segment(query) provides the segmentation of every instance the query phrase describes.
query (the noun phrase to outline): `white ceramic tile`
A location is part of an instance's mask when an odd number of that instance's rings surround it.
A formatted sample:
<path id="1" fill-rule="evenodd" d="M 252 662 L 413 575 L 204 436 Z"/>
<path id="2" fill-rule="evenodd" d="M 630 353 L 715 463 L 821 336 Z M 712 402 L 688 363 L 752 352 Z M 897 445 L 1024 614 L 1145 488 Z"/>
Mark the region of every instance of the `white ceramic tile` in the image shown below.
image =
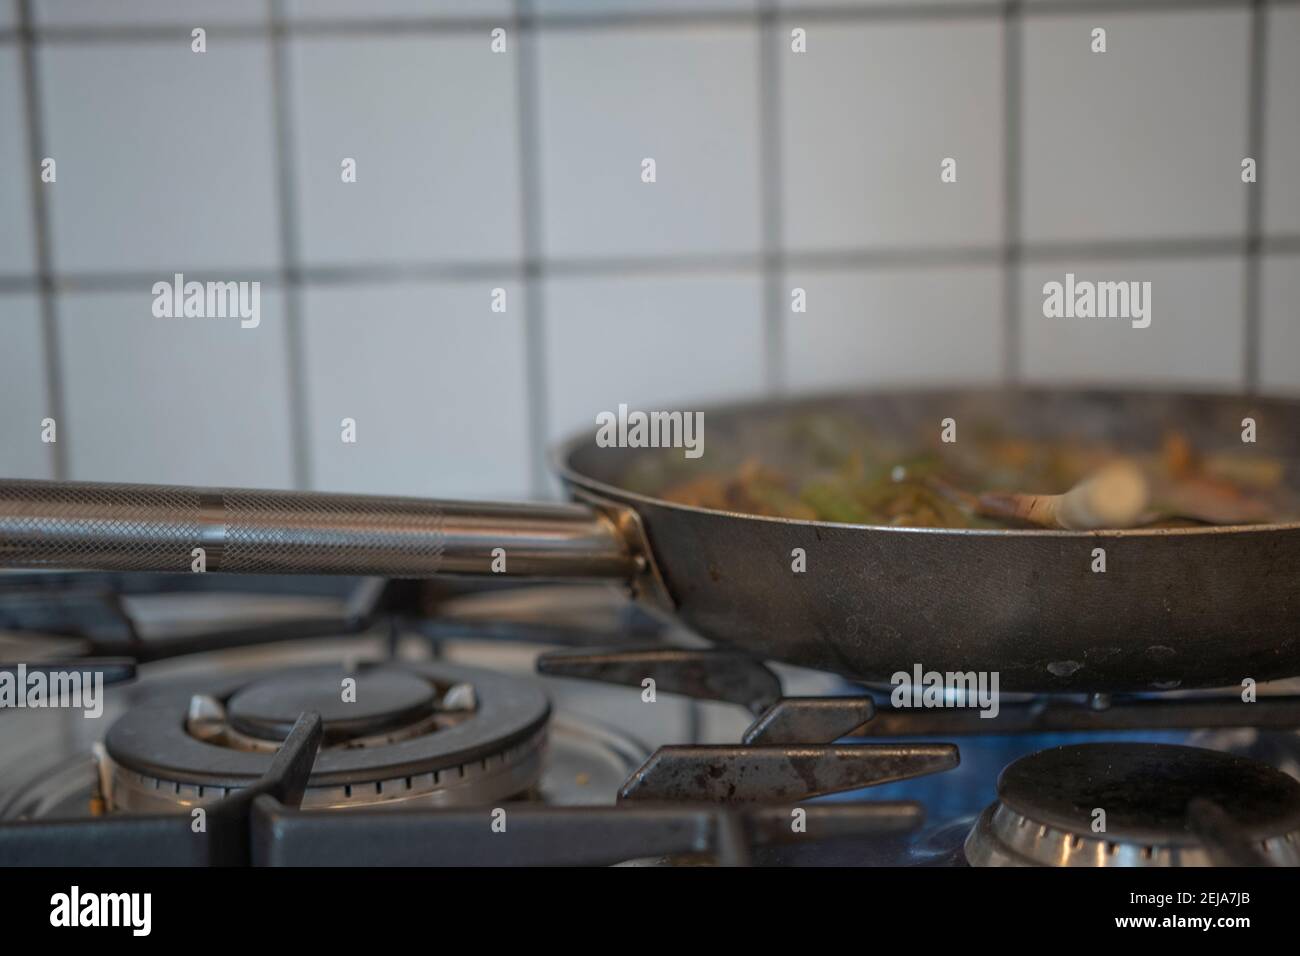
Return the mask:
<path id="1" fill-rule="evenodd" d="M 309 287 L 305 294 L 304 331 L 314 485 L 319 489 L 461 498 L 518 498 L 527 496 L 530 467 L 523 325 L 524 299 L 519 284 L 486 280 L 482 282 Z M 506 313 L 491 312 L 492 288 L 506 289 Z M 357 421 L 356 443 L 343 443 L 341 423 L 347 417 Z"/>
<path id="2" fill-rule="evenodd" d="M 1300 255 L 1279 255 L 1264 256 L 1261 271 L 1261 345 L 1260 380 L 1264 388 L 1300 394 Z"/>
<path id="3" fill-rule="evenodd" d="M 514 101 L 516 54 L 492 54 L 486 35 L 302 38 L 290 44 L 296 121 L 295 156 L 302 255 L 311 264 L 364 263 L 422 260 L 502 259 L 517 256 L 520 246 L 519 172 Z M 344 158 L 356 159 L 357 182 L 342 183 L 341 164 Z"/>
<path id="4" fill-rule="evenodd" d="M 992 242 L 1002 238 L 1002 145 L 1003 137 L 1001 24 L 994 19 L 799 23 L 797 19 L 783 20 L 780 59 L 785 231 L 788 245 L 796 250 Z M 807 53 L 789 52 L 788 32 L 799 25 L 807 31 Z M 941 182 L 941 165 L 946 158 L 956 159 L 956 183 Z"/>
<path id="5" fill-rule="evenodd" d="M 1113 4 L 1113 0 L 1024 0 L 1025 5 L 1029 8 L 1040 7 L 1047 9 L 1056 4 L 1069 3 L 1077 6 L 1083 3 Z M 1153 7 L 1163 4 L 1175 5 L 1180 4 L 1185 4 L 1187 0 L 1140 0 L 1140 4 L 1136 3 L 1132 6 L 1140 5 Z M 1246 4 L 1249 0 L 1236 0 L 1236 2 Z M 1235 0 L 1225 0 L 1230 3 Z"/>
<path id="6" fill-rule="evenodd" d="M 683 12 L 694 14 L 709 12 L 725 12 L 751 10 L 756 9 L 756 0 L 533 0 L 533 7 L 539 14 L 562 13 L 590 13 L 605 14 L 650 12 L 655 13 L 666 13 Z"/>
<path id="7" fill-rule="evenodd" d="M 178 42 L 59 44 L 41 46 L 39 56 L 48 149 L 57 162 L 58 182 L 49 192 L 55 264 L 60 271 L 81 271 L 264 268 L 278 263 L 277 203 L 273 185 L 274 157 L 268 44 L 254 40 L 213 40 L 204 54 L 191 53 L 187 38 Z"/>
<path id="8" fill-rule="evenodd" d="M 268 0 L 35 0 L 34 4 L 37 23 L 42 26 L 95 25 L 117 26 L 131 24 L 155 26 L 162 24 L 178 24 L 204 27 L 210 24 L 255 23 L 266 21 L 268 10 Z"/>
<path id="9" fill-rule="evenodd" d="M 354 0 L 286 0 L 286 14 L 289 18 L 305 20 L 322 19 L 366 19 L 436 17 L 443 16 L 474 17 L 509 16 L 512 12 L 512 0 L 368 0 L 364 3 L 358 3 Z"/>
<path id="10" fill-rule="evenodd" d="M 1236 256 L 1179 261 L 1130 259 L 1039 264 L 1026 268 L 1021 288 L 1022 364 L 1025 380 L 1041 383 L 1099 383 L 1143 386 L 1178 385 L 1236 388 L 1242 384 L 1243 356 L 1243 264 Z M 1140 329 L 1124 318 L 1065 318 L 1044 316 L 1044 285 L 1052 281 L 1064 283 L 1067 273 L 1073 273 L 1077 282 L 1151 281 L 1151 325 Z"/>
<path id="11" fill-rule="evenodd" d="M 0 0 L 0 29 L 12 28 L 17 22 L 16 0 Z"/>
<path id="12" fill-rule="evenodd" d="M 891 384 L 946 384 L 991 382 L 998 378 L 1002 351 L 1002 271 L 993 265 L 848 272 L 813 270 L 791 272 L 784 283 L 786 293 L 801 288 L 806 293 L 806 313 L 785 312 L 786 378 L 793 391 L 820 391 Z"/>
<path id="13" fill-rule="evenodd" d="M 38 301 L 34 294 L 0 294 L 0 476 L 8 478 L 50 478 L 54 476 L 54 448 L 42 441 L 42 421 L 52 413 L 48 403 L 45 353 Z"/>
<path id="14" fill-rule="evenodd" d="M 905 6 L 916 3 L 916 0 L 776 0 L 777 6 L 785 9 L 796 10 L 807 7 L 811 7 L 819 9 L 832 8 L 857 9 L 866 8 L 884 8 Z M 967 4 L 977 4 L 990 5 L 990 0 L 942 0 L 946 4 L 958 7 Z M 1000 12 L 990 9 L 990 15 L 996 15 Z"/>
<path id="15" fill-rule="evenodd" d="M 549 423 L 552 439 L 565 438 L 584 429 L 594 430 L 598 412 L 616 410 L 620 403 L 644 410 L 694 410 L 702 403 L 757 394 L 763 387 L 762 287 L 759 277 L 707 275 L 622 278 L 555 278 L 545 282 L 545 338 Z"/>
<path id="16" fill-rule="evenodd" d="M 143 284 L 139 291 L 60 294 L 57 304 L 60 348 L 69 422 L 65 429 L 71 476 L 76 479 L 177 483 L 215 486 L 286 487 L 291 483 L 291 441 L 284 323 L 279 293 L 266 287 L 261 290 L 261 322 L 256 328 L 242 328 L 238 318 L 155 318 L 151 286 Z"/>
<path id="17" fill-rule="evenodd" d="M 0 47 L 0 131 L 4 131 L 0 138 L 0 274 L 31 274 L 35 268 L 33 225 L 29 192 L 33 180 L 27 140 L 19 55 L 17 46 L 3 43 Z"/>
<path id="18" fill-rule="evenodd" d="M 1300 109 L 1296 106 L 1300 95 L 1300 6 L 1274 4 L 1267 11 L 1267 38 L 1266 67 L 1267 71 L 1265 133 L 1265 159 L 1261 162 L 1260 179 L 1264 189 L 1264 227 L 1266 232 L 1300 234 L 1300 187 L 1297 183 L 1297 172 L 1300 168 Z"/>
<path id="19" fill-rule="evenodd" d="M 713 252 L 753 252 L 760 247 L 758 156 L 757 27 L 752 25 L 656 27 L 545 30 L 540 35 L 540 132 L 545 248 L 551 256 L 688 255 Z M 656 160 L 656 183 L 642 182 L 642 163 L 647 157 Z"/>
<path id="20" fill-rule="evenodd" d="M 1245 9 L 1142 12 L 1028 17 L 1023 30 L 1024 232 L 1029 240 L 1069 240 L 1236 235 L 1244 230 L 1247 187 L 1240 180 L 1240 162 L 1246 154 L 1249 14 Z M 1106 28 L 1108 53 L 1090 52 L 1092 28 Z"/>

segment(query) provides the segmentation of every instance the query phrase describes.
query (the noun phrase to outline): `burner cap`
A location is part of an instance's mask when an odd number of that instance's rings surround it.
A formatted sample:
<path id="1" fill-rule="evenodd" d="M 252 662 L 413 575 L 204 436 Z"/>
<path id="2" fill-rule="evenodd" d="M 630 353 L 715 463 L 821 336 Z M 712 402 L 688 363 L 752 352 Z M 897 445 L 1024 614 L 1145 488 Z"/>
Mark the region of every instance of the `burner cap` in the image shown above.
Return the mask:
<path id="1" fill-rule="evenodd" d="M 232 726 L 243 733 L 265 740 L 281 741 L 287 736 L 297 718 L 305 711 L 314 710 L 321 714 L 326 741 L 340 741 L 375 734 L 408 724 L 428 716 L 434 711 L 435 687 L 427 680 L 408 672 L 389 668 L 372 668 L 350 674 L 334 672 L 280 674 L 251 684 L 237 691 L 227 703 L 227 716 Z M 355 681 L 355 694 L 344 699 L 342 680 L 349 677 Z"/>
<path id="2" fill-rule="evenodd" d="M 998 780 L 999 802 L 984 813 L 967 843 L 967 857 L 975 864 L 1112 865 L 1197 865 L 1209 862 L 1208 852 L 1188 821 L 1188 806 L 1196 799 L 1211 801 L 1267 853 L 1293 856 L 1300 852 L 1300 783 L 1273 767 L 1256 760 L 1199 748 L 1147 743 L 1098 743 L 1057 747 L 1023 757 L 1006 768 Z M 1094 822 L 1104 822 L 1104 829 L 1094 830 Z"/>

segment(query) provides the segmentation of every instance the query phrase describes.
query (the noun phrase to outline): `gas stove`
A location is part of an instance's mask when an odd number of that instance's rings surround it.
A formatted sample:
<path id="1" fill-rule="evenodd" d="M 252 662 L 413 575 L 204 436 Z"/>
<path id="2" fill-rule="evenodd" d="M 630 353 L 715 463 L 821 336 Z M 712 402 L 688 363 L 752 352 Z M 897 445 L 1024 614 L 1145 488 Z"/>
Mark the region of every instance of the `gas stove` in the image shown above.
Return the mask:
<path id="1" fill-rule="evenodd" d="M 1250 705 L 1236 691 L 1099 696 L 1003 695 L 992 720 L 950 696 L 931 707 L 899 707 L 889 688 L 853 684 L 833 675 L 772 664 L 704 642 L 611 589 L 572 586 L 492 587 L 324 577 L 285 578 L 25 573 L 0 576 L 0 662 L 9 676 L 78 673 L 104 682 L 102 712 L 35 706 L 0 710 L 0 864 L 403 865 L 682 864 L 1149 867 L 1300 864 L 1300 699 L 1287 684 L 1262 687 Z"/>

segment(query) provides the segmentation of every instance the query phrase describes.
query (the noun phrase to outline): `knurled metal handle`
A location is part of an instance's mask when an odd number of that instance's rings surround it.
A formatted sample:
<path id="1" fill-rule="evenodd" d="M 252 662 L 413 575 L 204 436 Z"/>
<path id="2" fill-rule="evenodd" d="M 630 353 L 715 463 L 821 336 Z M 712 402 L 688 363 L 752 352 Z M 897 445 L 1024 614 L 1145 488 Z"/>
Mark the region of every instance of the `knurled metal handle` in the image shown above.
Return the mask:
<path id="1" fill-rule="evenodd" d="M 421 577 L 447 573 L 631 578 L 636 561 L 614 521 L 585 505 L 452 502 L 400 497 L 117 484 L 0 480 L 0 567 L 175 572 L 195 571 L 199 548 L 206 572 L 303 573 Z"/>

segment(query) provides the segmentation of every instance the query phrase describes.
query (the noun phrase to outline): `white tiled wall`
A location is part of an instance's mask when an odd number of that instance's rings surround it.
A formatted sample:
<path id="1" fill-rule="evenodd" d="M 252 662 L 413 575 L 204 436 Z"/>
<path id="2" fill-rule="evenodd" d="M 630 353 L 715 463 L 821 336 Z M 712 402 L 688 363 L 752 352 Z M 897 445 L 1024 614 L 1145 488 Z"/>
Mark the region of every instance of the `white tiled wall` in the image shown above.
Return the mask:
<path id="1" fill-rule="evenodd" d="M 959 0 L 913 6 L 900 0 L 176 0 L 33 0 L 32 87 L 14 2 L 0 0 L 0 475 L 310 487 L 460 497 L 520 497 L 554 490 L 540 479 L 539 450 L 620 403 L 678 405 L 768 392 L 1004 379 L 1009 355 L 1025 380 L 1243 389 L 1253 366 L 1261 388 L 1300 395 L 1300 3 L 1267 2 L 1259 185 L 1242 184 L 1239 164 L 1251 147 L 1252 4 L 1232 0 L 1097 6 L 1030 0 L 1010 33 L 1000 4 Z M 1153 328 L 1042 317 L 1042 284 L 1064 276 L 1153 282 Z M 152 317 L 151 284 L 179 270 L 198 280 L 263 280 L 261 327 L 241 330 L 236 321 Z M 38 186 L 28 104 L 58 182 Z M 1255 271 L 1246 253 L 1252 196 L 1261 200 L 1262 253 Z M 1258 301 L 1257 354 L 1246 356 L 1248 302 Z M 39 424 L 58 411 L 61 467 Z M 47 237 L 52 275 L 38 276 L 38 225 Z M 190 53 L 191 27 L 209 27 L 207 54 Z M 490 52 L 488 28 L 508 29 L 508 53 Z M 1093 27 L 1108 29 L 1108 53 L 1089 52 Z M 357 419 L 357 444 L 340 441 L 341 419 Z M 793 28 L 807 30 L 807 54 L 790 52 Z M 957 160 L 957 182 L 940 182 L 940 160 Z M 357 160 L 357 183 L 341 182 L 342 159 Z M 793 287 L 807 291 L 807 312 L 790 311 Z M 643 159 L 655 159 L 657 182 L 641 182 Z M 495 288 L 506 290 L 506 312 L 490 309 Z"/>
<path id="2" fill-rule="evenodd" d="M 59 341 L 67 409 L 59 440 L 66 442 L 72 476 L 118 481 L 283 487 L 291 485 L 291 440 L 284 370 L 287 366 L 283 297 L 275 290 L 262 289 L 260 326 L 246 330 L 236 321 L 205 319 L 170 321 L 152 318 L 150 288 L 127 292 L 87 292 L 59 295 L 57 300 Z"/>
<path id="3" fill-rule="evenodd" d="M 276 221 L 269 43 L 254 39 L 215 40 L 207 55 L 194 55 L 184 34 L 177 42 L 59 43 L 40 46 L 38 56 L 47 150 L 57 163 L 57 182 L 48 187 L 54 267 L 61 272 L 128 272 L 197 269 L 246 270 L 279 266 Z"/>
<path id="4" fill-rule="evenodd" d="M 545 282 L 547 395 L 553 440 L 564 438 L 593 423 L 596 414 L 624 402 L 635 408 L 675 407 L 678 402 L 694 409 L 699 402 L 758 394 L 763 386 L 762 284 L 757 276 L 705 275 L 601 278 L 555 278 Z"/>
<path id="5" fill-rule="evenodd" d="M 1268 232 L 1294 234 L 1300 231 L 1300 187 L 1295 172 L 1300 154 L 1300 108 L 1296 103 L 1300 85 L 1300 5 L 1277 6 L 1268 11 L 1268 38 L 1266 60 L 1268 74 L 1265 127 L 1267 131 L 1265 155 L 1262 161 L 1271 181 L 1277 175 L 1277 184 L 1265 192 L 1264 226 Z"/>
<path id="6" fill-rule="evenodd" d="M 515 260 L 521 251 L 517 124 L 514 119 L 516 59 L 492 54 L 480 34 L 394 36 L 379 42 L 361 42 L 351 37 L 307 37 L 289 46 L 295 138 L 294 162 L 303 260 L 308 265 L 370 264 L 442 261 Z M 345 187 L 340 179 L 343 158 L 356 160 L 356 182 Z"/>
<path id="7" fill-rule="evenodd" d="M 1300 394 L 1300 287 L 1300 254 L 1265 256 L 1262 267 L 1261 380 L 1265 387 Z"/>
<path id="8" fill-rule="evenodd" d="M 656 256 L 678 257 L 719 252 L 756 252 L 760 246 L 759 207 L 757 27 L 752 25 L 558 30 L 541 34 L 539 42 L 539 158 L 543 175 L 544 251 L 549 257 Z M 656 182 L 642 182 L 642 162 L 654 159 Z"/>
<path id="9" fill-rule="evenodd" d="M 1029 17 L 1023 36 L 1024 234 L 1028 240 L 1081 240 L 1242 235 L 1245 227 L 1247 188 L 1240 179 L 1240 161 L 1247 152 L 1249 14 L 1245 9 L 1209 10 Z M 1107 53 L 1095 54 L 1090 51 L 1090 31 L 1095 25 L 1107 29 Z"/>
<path id="10" fill-rule="evenodd" d="M 127 3 L 101 0 L 45 0 L 34 5 L 35 21 L 42 26 L 77 26 L 94 25 L 117 26 L 124 24 L 202 26 L 255 21 L 266 17 L 265 0 L 131 0 Z"/>
<path id="11" fill-rule="evenodd" d="M 982 266 L 889 268 L 867 272 L 795 270 L 790 273 L 790 286 L 805 290 L 807 312 L 789 315 L 786 324 L 789 383 L 797 390 L 843 390 L 869 381 L 885 384 L 986 384 L 998 382 L 1001 360 L 1002 276 L 999 268 Z"/>
<path id="12" fill-rule="evenodd" d="M 683 11 L 695 12 L 725 10 L 753 10 L 758 0 L 533 0 L 533 8 L 546 13 L 625 12 L 650 12 Z"/>
<path id="13" fill-rule="evenodd" d="M 523 317 L 528 303 L 518 282 L 399 282 L 379 285 L 309 286 L 304 295 L 304 335 L 313 471 L 319 486 L 333 490 L 458 497 L 524 497 L 529 489 L 529 451 Z M 346 417 L 356 421 L 356 443 L 343 443 L 341 424 Z M 492 288 L 504 289 L 506 313 L 492 313 Z"/>
<path id="14" fill-rule="evenodd" d="M 1231 388 L 1241 381 L 1243 338 L 1239 322 L 1244 294 L 1243 281 L 1244 264 L 1238 256 L 1179 261 L 1076 260 L 1027 268 L 1023 273 L 1024 373 L 1026 380 L 1047 384 L 1086 382 Z M 1125 318 L 1078 318 L 1044 317 L 1044 284 L 1050 281 L 1065 282 L 1067 272 L 1073 272 L 1077 281 L 1150 282 L 1151 326 L 1137 331 Z"/>
<path id="15" fill-rule="evenodd" d="M 1003 233 L 1003 69 L 1001 21 L 993 18 L 981 20 L 852 23 L 841 27 L 809 22 L 808 54 L 784 56 L 781 68 L 782 155 L 785 166 L 783 204 L 788 246 L 797 251 L 998 242 Z M 941 183 L 939 166 L 946 157 L 956 160 L 956 183 Z M 782 22 L 785 36 L 800 23 L 797 17 Z"/>
<path id="16" fill-rule="evenodd" d="M 0 441 L 6 473 L 14 477 L 53 478 L 55 469 L 52 445 L 42 442 L 42 424 L 51 414 L 47 399 L 45 364 L 41 360 L 44 350 L 37 297 L 31 293 L 0 293 L 0 318 L 4 341 L 0 351 L 3 373 L 0 378 Z"/>
<path id="17" fill-rule="evenodd" d="M 480 16 L 508 16 L 512 6 L 510 0 L 369 0 L 360 4 L 350 0 L 285 0 L 285 11 L 289 19 L 302 20 L 355 20 L 364 21 L 379 17 L 407 18 L 444 16 L 456 14 Z"/>
<path id="18" fill-rule="evenodd" d="M 0 129 L 5 133 L 0 139 L 0 169 L 14 172 L 0 177 L 0 275 L 30 275 L 35 269 L 35 256 L 28 182 L 19 171 L 27 168 L 27 137 L 20 77 L 20 57 L 13 45 L 0 45 Z"/>

